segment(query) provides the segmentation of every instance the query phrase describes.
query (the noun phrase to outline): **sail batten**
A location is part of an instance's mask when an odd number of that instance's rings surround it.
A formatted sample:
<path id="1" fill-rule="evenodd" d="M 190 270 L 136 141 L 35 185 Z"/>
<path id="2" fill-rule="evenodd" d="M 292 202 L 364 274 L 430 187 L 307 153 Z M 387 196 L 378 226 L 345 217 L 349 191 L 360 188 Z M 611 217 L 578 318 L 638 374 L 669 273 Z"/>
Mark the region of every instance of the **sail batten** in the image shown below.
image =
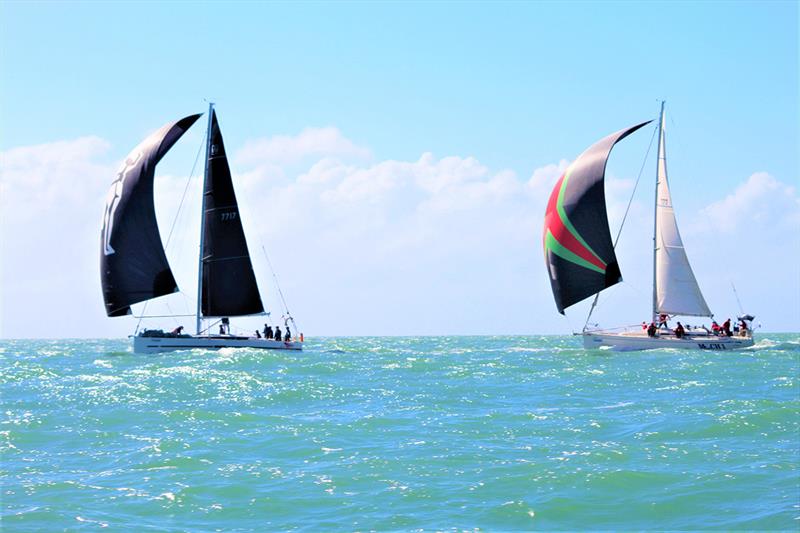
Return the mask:
<path id="1" fill-rule="evenodd" d="M 662 106 L 659 134 L 656 199 L 654 271 L 654 314 L 661 314 L 709 317 L 712 314 L 703 296 L 688 259 L 679 231 L 672 203 L 668 180 L 666 159 L 664 111 Z"/>
<path id="2" fill-rule="evenodd" d="M 617 261 L 608 223 L 604 187 L 605 168 L 611 150 L 616 143 L 648 123 L 648 121 L 607 136 L 590 147 L 575 160 L 557 182 L 550 196 L 545 215 L 543 243 L 547 268 L 556 305 L 560 313 L 564 314 L 564 309 L 621 281 L 622 277 Z"/>
<path id="3" fill-rule="evenodd" d="M 165 254 L 157 224 L 153 197 L 155 168 L 159 161 L 201 115 L 195 114 L 167 124 L 149 136 L 130 152 L 118 171 L 117 176 L 110 188 L 104 213 L 101 234 L 101 282 L 107 316 L 113 317 L 131 314 L 130 305 L 176 292 L 178 288 Z"/>
<path id="4" fill-rule="evenodd" d="M 254 315 L 264 312 L 242 225 L 223 140 L 216 113 L 211 110 L 207 162 L 207 173 L 204 185 L 204 216 L 201 249 L 200 311 L 203 317 L 220 317 Z"/>

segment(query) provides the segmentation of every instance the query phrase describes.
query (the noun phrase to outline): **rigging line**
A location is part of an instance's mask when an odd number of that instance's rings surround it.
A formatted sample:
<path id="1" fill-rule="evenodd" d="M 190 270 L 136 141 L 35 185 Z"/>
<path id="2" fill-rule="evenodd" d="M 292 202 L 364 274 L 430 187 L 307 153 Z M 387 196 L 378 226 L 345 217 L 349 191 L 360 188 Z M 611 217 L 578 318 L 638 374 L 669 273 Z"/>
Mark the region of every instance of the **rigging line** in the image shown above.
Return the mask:
<path id="1" fill-rule="evenodd" d="M 629 212 L 632 202 L 649 155 L 657 129 L 657 127 L 655 127 L 651 136 L 650 142 L 639 172 L 630 198 L 627 206 L 620 226 L 614 242 L 614 249 L 616 247 Z"/>
<path id="2" fill-rule="evenodd" d="M 139 319 L 148 318 L 158 318 L 189 317 L 193 317 L 196 315 L 192 314 L 172 314 L 168 315 L 142 315 L 134 317 L 136 318 L 141 318 Z"/>
<path id="3" fill-rule="evenodd" d="M 269 266 L 275 282 L 281 300 L 286 314 L 295 326 L 297 328 L 296 324 L 292 316 L 285 299 L 278 281 L 275 271 L 263 244 L 262 243 L 261 247 Z"/>
<path id="4" fill-rule="evenodd" d="M 171 315 L 177 326 L 181 326 L 180 325 L 178 321 L 177 318 L 173 313 L 171 309 L 171 308 L 167 302 L 165 302 L 167 309 Z"/>
<path id="5" fill-rule="evenodd" d="M 205 144 L 206 134 L 203 139 L 198 149 L 196 157 L 189 176 L 186 183 L 177 212 L 173 221 L 166 241 L 165 248 L 169 246 L 170 241 L 178 219 L 180 215 L 184 201 L 192 179 L 194 175 L 201 151 Z"/>
<path id="6" fill-rule="evenodd" d="M 740 315 L 744 315 L 743 307 L 742 306 L 739 298 L 738 293 L 734 284 L 731 280 L 731 285 L 736 299 L 740 314 Z"/>
<path id="7" fill-rule="evenodd" d="M 613 244 L 615 250 L 625 223 L 642 174 L 649 156 L 658 126 L 656 126 L 653 130 L 646 154 L 645 155 L 632 192 L 628 203 L 616 237 Z M 597 292 L 593 301 L 583 329 L 585 331 L 588 326 L 592 314 L 598 302 L 599 294 L 601 293 Z"/>
<path id="8" fill-rule="evenodd" d="M 205 139 L 206 135 L 204 135 L 196 156 L 195 160 L 185 186 L 178 209 L 173 220 L 164 248 L 166 250 L 169 244 L 183 205 L 186 195 L 197 165 L 202 148 L 205 143 Z M 138 333 L 139 328 L 149 303 L 149 300 L 145 302 L 135 330 L 134 334 Z"/>

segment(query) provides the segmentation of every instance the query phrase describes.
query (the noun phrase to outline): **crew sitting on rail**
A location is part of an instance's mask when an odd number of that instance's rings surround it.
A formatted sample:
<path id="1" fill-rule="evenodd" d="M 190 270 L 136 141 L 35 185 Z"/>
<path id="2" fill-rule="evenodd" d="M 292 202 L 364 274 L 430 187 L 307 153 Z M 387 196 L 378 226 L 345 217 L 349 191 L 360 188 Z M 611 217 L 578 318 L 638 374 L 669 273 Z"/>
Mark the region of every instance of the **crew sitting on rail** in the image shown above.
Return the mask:
<path id="1" fill-rule="evenodd" d="M 677 322 L 677 326 L 674 331 L 676 338 L 680 339 L 684 337 L 685 333 L 685 332 L 684 328 L 680 322 Z"/>
<path id="2" fill-rule="evenodd" d="M 262 338 L 260 333 L 258 329 L 255 330 L 255 335 L 258 339 Z"/>
<path id="3" fill-rule="evenodd" d="M 655 322 L 651 322 L 647 329 L 647 333 L 649 337 L 655 337 L 656 335 L 657 328 L 655 324 Z"/>
<path id="4" fill-rule="evenodd" d="M 718 323 L 714 320 L 713 319 L 711 327 L 711 330 L 714 335 L 719 335 L 721 332 L 721 328 Z"/>
<path id="5" fill-rule="evenodd" d="M 276 326 L 274 336 L 274 340 L 279 341 L 283 340 L 282 339 L 282 334 L 280 330 L 279 326 Z"/>
<path id="6" fill-rule="evenodd" d="M 183 332 L 181 331 L 185 328 L 183 326 L 179 326 L 177 327 L 171 331 L 171 334 L 175 335 L 179 335 Z"/>

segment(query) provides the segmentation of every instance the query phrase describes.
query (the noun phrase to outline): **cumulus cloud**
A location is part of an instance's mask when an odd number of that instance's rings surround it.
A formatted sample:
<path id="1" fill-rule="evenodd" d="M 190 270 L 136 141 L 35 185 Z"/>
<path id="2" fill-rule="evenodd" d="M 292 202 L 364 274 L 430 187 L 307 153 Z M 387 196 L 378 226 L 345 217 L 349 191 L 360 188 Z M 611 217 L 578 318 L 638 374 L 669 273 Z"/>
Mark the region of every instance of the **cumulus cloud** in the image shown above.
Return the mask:
<path id="1" fill-rule="evenodd" d="M 419 334 L 565 331 L 564 322 L 555 312 L 541 250 L 541 221 L 549 193 L 569 162 L 552 162 L 523 175 L 506 168 L 490 168 L 474 156 L 422 153 L 417 159 L 372 161 L 369 150 L 354 143 L 335 128 L 307 128 L 298 134 L 248 141 L 231 162 L 251 254 L 267 308 L 281 310 L 261 245 L 266 247 L 297 318 L 308 334 Z M 6 317 L 4 333 L 20 336 L 42 335 L 36 326 L 43 301 L 59 315 L 53 335 L 123 336 L 133 330 L 129 321 L 107 319 L 103 313 L 97 261 L 100 215 L 116 162 L 105 161 L 110 143 L 93 136 L 75 140 L 13 149 L 1 154 L 3 198 L 3 305 Z M 200 183 L 185 176 L 156 174 L 156 207 L 162 239 L 166 240 L 185 189 L 188 194 L 167 253 L 180 286 L 186 290 L 179 305 L 167 296 L 165 312 L 191 312 L 196 280 Z M 732 194 L 697 213 L 686 213 L 688 226 L 698 218 L 711 220 L 714 232 L 752 223 L 798 225 L 798 197 L 795 189 L 764 173 L 754 174 Z M 616 321 L 631 304 L 630 286 L 638 286 L 644 311 L 649 300 L 651 205 L 634 202 L 619 253 L 628 287 L 608 317 Z M 608 177 L 606 186 L 612 233 L 616 233 L 634 183 L 629 178 Z M 718 255 L 707 250 L 692 256 L 700 278 L 719 266 L 705 263 Z M 7 221 L 28 220 L 24 232 Z M 702 249 L 686 238 L 690 251 Z M 62 313 L 77 306 L 82 313 Z"/>
<path id="2" fill-rule="evenodd" d="M 267 138 L 261 138 L 248 141 L 235 155 L 236 164 L 253 167 L 266 164 L 281 165 L 296 163 L 309 158 L 319 158 L 332 157 L 346 159 L 367 159 L 371 156 L 369 150 L 356 144 L 342 135 L 336 127 L 323 127 L 321 128 L 307 128 L 297 135 L 278 135 Z"/>
<path id="3" fill-rule="evenodd" d="M 11 149 L 0 153 L 0 245 L 2 267 L 0 309 L 2 330 L 0 334 L 31 337 L 44 335 L 65 336 L 91 335 L 91 328 L 84 327 L 86 317 L 102 312 L 98 279 L 97 252 L 102 205 L 113 174 L 114 165 L 105 160 L 110 144 L 105 140 L 91 136 L 71 140 Z M 52 327 L 42 331 L 42 317 L 52 317 Z"/>
<path id="4" fill-rule="evenodd" d="M 745 228 L 755 226 L 759 228 L 779 227 L 800 229 L 800 198 L 795 187 L 781 182 L 766 172 L 758 172 L 753 174 L 732 193 L 721 200 L 715 202 L 702 209 L 700 215 L 707 222 L 704 226 L 708 231 L 732 234 Z"/>
<path id="5" fill-rule="evenodd" d="M 57 203 L 69 204 L 73 207 L 84 206 L 91 196 L 87 194 L 110 175 L 110 167 L 97 160 L 107 153 L 110 146 L 108 142 L 95 136 L 86 136 L 78 139 L 10 149 L 0 153 L 0 183 L 3 189 L 2 200 L 3 210 L 8 220 L 27 220 L 49 210 Z"/>

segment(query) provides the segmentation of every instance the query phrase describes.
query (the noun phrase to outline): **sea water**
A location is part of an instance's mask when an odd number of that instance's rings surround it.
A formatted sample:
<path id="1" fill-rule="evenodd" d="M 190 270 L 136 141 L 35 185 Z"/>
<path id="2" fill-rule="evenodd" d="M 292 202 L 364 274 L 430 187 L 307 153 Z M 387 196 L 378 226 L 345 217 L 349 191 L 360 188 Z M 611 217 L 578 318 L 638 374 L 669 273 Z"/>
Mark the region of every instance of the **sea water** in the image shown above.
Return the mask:
<path id="1" fill-rule="evenodd" d="M 800 520 L 800 335 L 762 334 L 755 348 L 739 352 L 663 351 L 620 353 L 582 350 L 579 337 L 309 338 L 304 352 L 268 352 L 245 349 L 134 355 L 127 340 L 0 341 L 2 529 L 6 531 L 109 530 L 150 531 L 269 531 L 617 529 L 799 529 Z"/>

